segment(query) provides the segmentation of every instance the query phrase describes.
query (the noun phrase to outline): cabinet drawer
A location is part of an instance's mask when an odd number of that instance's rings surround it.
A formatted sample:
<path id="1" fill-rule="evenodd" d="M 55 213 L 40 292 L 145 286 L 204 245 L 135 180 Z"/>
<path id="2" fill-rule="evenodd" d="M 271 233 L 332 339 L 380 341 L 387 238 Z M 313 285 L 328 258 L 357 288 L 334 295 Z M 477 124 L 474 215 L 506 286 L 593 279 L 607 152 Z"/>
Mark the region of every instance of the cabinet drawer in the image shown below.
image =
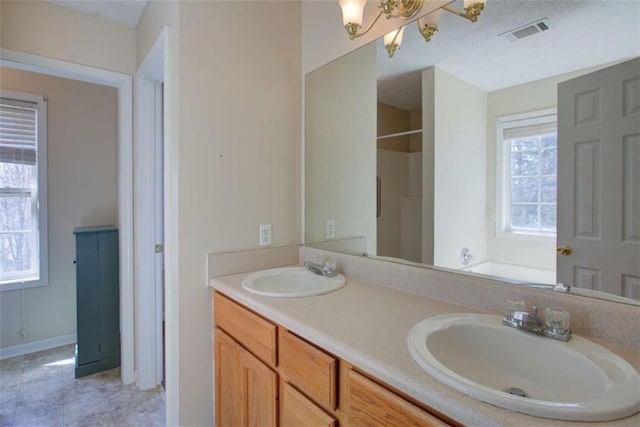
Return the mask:
<path id="1" fill-rule="evenodd" d="M 276 348 L 277 330 L 276 326 L 266 320 L 216 292 L 214 295 L 214 324 L 225 331 L 255 355 L 266 363 L 273 367 L 276 365 Z"/>
<path id="2" fill-rule="evenodd" d="M 335 410 L 337 406 L 337 360 L 298 337 L 281 328 L 279 337 L 280 359 L 280 365 L 283 373 L 291 383 L 297 387 L 326 409 Z"/>
<path id="3" fill-rule="evenodd" d="M 317 427 L 336 427 L 336 419 L 326 413 L 292 386 L 283 381 L 280 400 L 281 404 L 280 409 L 280 427 L 287 427 L 314 426 Z"/>
<path id="4" fill-rule="evenodd" d="M 364 376 L 350 369 L 348 373 L 348 424 L 355 426 L 381 426 L 394 427 L 417 426 L 423 427 L 428 426 L 440 427 L 449 425 L 439 419 Z"/>

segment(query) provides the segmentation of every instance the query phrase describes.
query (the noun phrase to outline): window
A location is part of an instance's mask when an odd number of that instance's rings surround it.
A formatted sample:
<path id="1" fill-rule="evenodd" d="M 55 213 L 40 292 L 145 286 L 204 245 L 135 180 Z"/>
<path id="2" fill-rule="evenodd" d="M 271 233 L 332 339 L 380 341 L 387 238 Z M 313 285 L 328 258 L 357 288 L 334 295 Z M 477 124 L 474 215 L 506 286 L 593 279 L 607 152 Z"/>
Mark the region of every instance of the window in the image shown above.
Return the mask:
<path id="1" fill-rule="evenodd" d="M 44 97 L 30 94 L 2 91 L 0 95 L 0 290 L 16 289 L 47 284 L 47 243 L 46 144 L 46 101 Z"/>
<path id="2" fill-rule="evenodd" d="M 499 171 L 498 188 L 498 234 L 502 236 L 556 236 L 557 162 L 557 111 L 553 109 L 500 118 L 498 122 Z"/>

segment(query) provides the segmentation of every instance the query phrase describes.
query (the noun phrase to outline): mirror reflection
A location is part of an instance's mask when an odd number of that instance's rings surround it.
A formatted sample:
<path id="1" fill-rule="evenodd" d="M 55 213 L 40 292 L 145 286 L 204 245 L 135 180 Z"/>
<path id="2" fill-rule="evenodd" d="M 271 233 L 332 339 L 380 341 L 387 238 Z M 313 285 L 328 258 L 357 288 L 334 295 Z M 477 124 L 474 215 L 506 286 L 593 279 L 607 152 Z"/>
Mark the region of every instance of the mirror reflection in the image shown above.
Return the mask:
<path id="1" fill-rule="evenodd" d="M 499 277 L 512 283 L 569 284 L 580 293 L 602 291 L 621 298 L 640 299 L 640 62 L 636 59 L 640 54 L 640 1 L 492 1 L 488 2 L 480 19 L 475 24 L 448 13 L 439 17 L 438 30 L 427 43 L 414 24 L 408 25 L 394 57 L 389 59 L 382 40 L 365 46 L 306 75 L 306 207 L 306 243 L 313 246 L 424 266 L 432 266 Z"/>

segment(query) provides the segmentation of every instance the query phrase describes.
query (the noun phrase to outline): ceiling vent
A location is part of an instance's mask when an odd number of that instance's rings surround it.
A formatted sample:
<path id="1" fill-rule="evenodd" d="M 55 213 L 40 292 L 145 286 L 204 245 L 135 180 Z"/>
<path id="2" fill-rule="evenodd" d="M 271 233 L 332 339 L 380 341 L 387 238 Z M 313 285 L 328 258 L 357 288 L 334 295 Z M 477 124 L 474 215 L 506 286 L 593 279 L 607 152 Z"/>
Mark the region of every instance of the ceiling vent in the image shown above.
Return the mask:
<path id="1" fill-rule="evenodd" d="M 499 37 L 503 37 L 510 41 L 516 41 L 535 34 L 546 31 L 552 28 L 548 18 L 544 18 L 539 20 L 506 32 L 499 35 Z"/>

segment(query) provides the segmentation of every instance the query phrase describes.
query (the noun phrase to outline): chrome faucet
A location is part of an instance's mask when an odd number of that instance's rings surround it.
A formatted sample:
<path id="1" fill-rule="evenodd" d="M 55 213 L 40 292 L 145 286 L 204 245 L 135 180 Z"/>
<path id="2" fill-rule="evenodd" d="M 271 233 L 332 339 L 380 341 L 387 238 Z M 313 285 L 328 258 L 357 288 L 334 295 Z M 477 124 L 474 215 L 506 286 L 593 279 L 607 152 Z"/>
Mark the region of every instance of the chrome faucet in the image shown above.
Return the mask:
<path id="1" fill-rule="evenodd" d="M 569 314 L 566 312 L 548 308 L 546 311 L 546 320 L 543 320 L 538 314 L 538 307 L 533 305 L 531 313 L 524 309 L 524 304 L 520 302 L 519 306 L 514 309 L 510 307 L 502 321 L 502 324 L 511 327 L 566 342 L 571 338 L 571 331 L 569 327 Z"/>
<path id="2" fill-rule="evenodd" d="M 330 277 L 334 277 L 338 274 L 335 268 L 335 266 L 331 266 L 327 265 L 324 261 L 320 262 L 306 261 L 304 263 L 304 267 L 308 270 L 316 274 L 323 276 Z"/>

